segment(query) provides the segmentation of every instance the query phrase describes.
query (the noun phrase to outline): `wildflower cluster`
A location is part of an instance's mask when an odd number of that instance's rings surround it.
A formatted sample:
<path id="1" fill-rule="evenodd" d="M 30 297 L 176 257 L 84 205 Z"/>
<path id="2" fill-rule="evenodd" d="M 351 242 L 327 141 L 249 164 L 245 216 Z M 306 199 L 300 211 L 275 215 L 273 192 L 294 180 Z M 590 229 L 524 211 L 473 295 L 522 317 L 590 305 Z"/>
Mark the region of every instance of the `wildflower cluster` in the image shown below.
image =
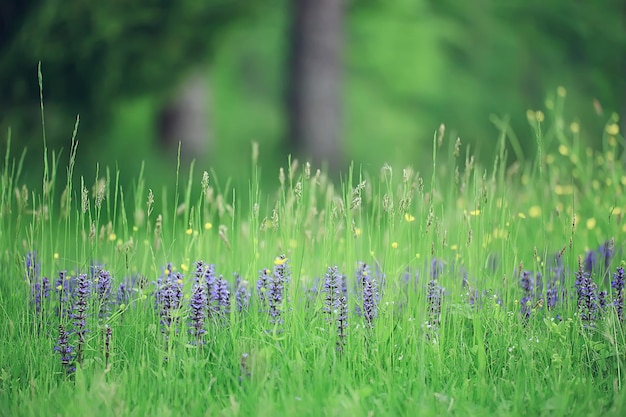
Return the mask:
<path id="1" fill-rule="evenodd" d="M 249 312 L 250 302 L 256 303 L 259 311 L 278 332 L 284 332 L 284 322 L 291 303 L 288 288 L 291 278 L 288 258 L 283 255 L 275 258 L 273 270 L 265 268 L 260 271 L 256 286 L 256 300 L 252 300 L 253 294 L 247 281 L 235 273 L 232 284 L 221 275 L 217 274 L 215 265 L 197 261 L 191 276 L 191 285 L 185 297 L 184 292 L 184 276 L 168 263 L 154 283 L 154 304 L 168 351 L 177 340 L 173 335 L 188 334 L 188 346 L 200 347 L 207 344 L 206 335 L 211 326 L 222 327 L 229 326 L 231 317 Z M 86 352 L 97 351 L 86 347 L 89 342 L 98 338 L 87 338 L 89 332 L 97 331 L 101 334 L 103 361 L 108 369 L 110 364 L 112 329 L 107 317 L 115 307 L 134 303 L 133 294 L 142 291 L 145 279 L 140 275 L 123 278 L 116 289 L 113 284 L 113 277 L 103 266 L 94 264 L 90 274 L 71 275 L 61 270 L 55 284 L 57 309 L 49 309 L 50 318 L 56 313 L 58 335 L 54 349 L 58 354 L 65 373 L 70 374 L 83 362 Z M 329 267 L 318 285 L 318 281 L 311 287 L 305 285 L 301 295 L 308 308 L 321 302 L 321 313 L 334 338 L 337 352 L 343 353 L 348 343 L 349 299 L 354 300 L 355 315 L 361 318 L 364 329 L 373 329 L 379 314 L 382 284 L 386 277 L 378 264 L 373 273 L 371 266 L 363 262 L 357 262 L 353 290 L 349 295 L 347 277 L 335 266 Z M 624 321 L 624 267 L 618 267 L 611 281 L 611 300 L 607 291 L 600 291 L 594 277 L 597 273 L 585 270 L 589 255 L 580 258 L 577 272 L 573 274 L 577 311 L 584 328 L 594 328 L 609 305 L 614 308 L 619 321 Z M 519 285 L 523 294 L 520 303 L 520 313 L 527 322 L 546 299 L 547 311 L 556 311 L 560 302 L 567 299 L 566 292 L 568 273 L 558 255 L 545 269 L 547 279 L 544 293 L 543 274 L 520 269 Z M 445 289 L 440 283 L 450 278 L 448 265 L 442 259 L 434 258 L 424 265 L 429 277 L 425 287 L 425 318 L 424 333 L 428 340 L 436 343 L 441 326 Z M 50 286 L 48 281 L 33 273 L 27 276 L 31 284 L 31 302 L 35 307 L 34 311 L 42 311 L 41 302 L 49 299 Z M 477 304 L 478 290 L 470 287 L 467 271 L 460 266 L 461 285 L 470 295 L 470 304 L 480 309 L 483 304 Z M 417 287 L 420 274 L 407 269 L 399 279 L 405 290 L 411 285 Z M 242 375 L 249 375 L 246 353 L 242 357 Z M 482 292 L 501 303 L 491 290 Z M 36 271 L 35 267 L 27 266 L 27 270 Z M 32 256 L 26 261 L 33 263 Z M 398 309 L 404 305 L 399 301 Z"/>

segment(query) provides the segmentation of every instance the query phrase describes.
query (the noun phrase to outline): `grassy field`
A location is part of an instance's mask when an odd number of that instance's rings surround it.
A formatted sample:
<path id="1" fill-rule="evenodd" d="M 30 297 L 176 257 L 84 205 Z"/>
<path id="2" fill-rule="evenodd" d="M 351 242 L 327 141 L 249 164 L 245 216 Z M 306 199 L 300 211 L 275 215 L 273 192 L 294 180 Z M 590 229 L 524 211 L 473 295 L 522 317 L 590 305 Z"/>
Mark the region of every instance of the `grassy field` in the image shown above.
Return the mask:
<path id="1" fill-rule="evenodd" d="M 179 180 L 176 189 L 151 189 L 140 173 L 130 190 L 120 188 L 120 178 L 135 173 L 99 168 L 91 178 L 74 178 L 72 165 L 81 152 L 72 147 L 69 167 L 56 166 L 57 154 L 43 154 L 44 172 L 40 189 L 27 189 L 20 181 L 24 156 L 8 152 L 2 164 L 0 206 L 0 416 L 75 415 L 121 416 L 220 415 L 332 415 L 389 416 L 406 415 L 621 415 L 626 410 L 623 253 L 626 222 L 624 143 L 614 116 L 596 138 L 604 143 L 601 153 L 582 147 L 578 123 L 563 119 L 558 104 L 547 112 L 529 111 L 527 115 L 540 151 L 536 158 L 507 164 L 506 143 L 517 144 L 503 131 L 494 165 L 480 167 L 463 144 L 446 134 L 443 125 L 433 136 L 431 167 L 421 173 L 420 169 L 384 166 L 377 172 L 362 170 L 356 162 L 337 184 L 306 162 L 290 160 L 279 170 L 263 174 L 277 178 L 275 191 L 262 191 L 257 147 L 251 149 L 249 188 L 233 189 L 207 172 L 195 179 L 187 167 L 167 167 Z"/>

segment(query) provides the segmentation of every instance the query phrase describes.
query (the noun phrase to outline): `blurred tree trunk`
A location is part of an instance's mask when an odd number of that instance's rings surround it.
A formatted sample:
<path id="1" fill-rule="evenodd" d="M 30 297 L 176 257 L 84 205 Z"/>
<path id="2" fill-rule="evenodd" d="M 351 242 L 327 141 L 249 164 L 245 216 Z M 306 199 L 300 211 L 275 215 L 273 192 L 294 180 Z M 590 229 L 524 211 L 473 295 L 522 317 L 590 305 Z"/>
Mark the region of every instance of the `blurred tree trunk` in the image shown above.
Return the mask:
<path id="1" fill-rule="evenodd" d="M 287 102 L 289 141 L 296 152 L 318 163 L 327 162 L 331 170 L 337 170 L 342 160 L 340 141 L 341 100 L 342 36 L 344 12 L 343 0 L 292 0 L 291 23 Z"/>
<path id="2" fill-rule="evenodd" d="M 209 146 L 209 124 L 207 120 L 209 115 L 209 107 L 208 88 L 205 73 L 198 72 L 185 79 L 174 96 L 161 110 L 158 116 L 158 127 L 159 141 L 163 148 L 169 151 L 177 150 L 180 141 L 181 147 L 181 158 L 188 160 L 205 156 L 208 152 Z"/>

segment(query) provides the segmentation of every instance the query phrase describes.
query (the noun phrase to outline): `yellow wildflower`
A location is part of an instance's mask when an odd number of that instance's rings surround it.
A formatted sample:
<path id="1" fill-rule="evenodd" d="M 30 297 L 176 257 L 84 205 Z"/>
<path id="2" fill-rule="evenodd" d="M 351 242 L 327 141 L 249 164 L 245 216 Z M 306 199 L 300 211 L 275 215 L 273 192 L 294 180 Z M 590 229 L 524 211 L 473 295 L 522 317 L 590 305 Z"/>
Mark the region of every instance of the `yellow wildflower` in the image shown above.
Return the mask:
<path id="1" fill-rule="evenodd" d="M 596 219 L 592 217 L 588 219 L 587 218 L 586 225 L 587 229 L 592 230 L 596 225 Z"/>
<path id="2" fill-rule="evenodd" d="M 619 126 L 617 123 L 613 123 L 609 125 L 607 125 L 606 130 L 606 132 L 610 135 L 615 135 L 619 134 Z"/>
<path id="3" fill-rule="evenodd" d="M 275 258 L 274 263 L 276 265 L 282 265 L 286 263 L 287 261 L 287 257 L 281 256 L 279 256 Z"/>
<path id="4" fill-rule="evenodd" d="M 542 213 L 541 207 L 537 205 L 530 207 L 529 212 L 529 216 L 532 218 L 537 218 L 541 216 L 541 211 Z"/>

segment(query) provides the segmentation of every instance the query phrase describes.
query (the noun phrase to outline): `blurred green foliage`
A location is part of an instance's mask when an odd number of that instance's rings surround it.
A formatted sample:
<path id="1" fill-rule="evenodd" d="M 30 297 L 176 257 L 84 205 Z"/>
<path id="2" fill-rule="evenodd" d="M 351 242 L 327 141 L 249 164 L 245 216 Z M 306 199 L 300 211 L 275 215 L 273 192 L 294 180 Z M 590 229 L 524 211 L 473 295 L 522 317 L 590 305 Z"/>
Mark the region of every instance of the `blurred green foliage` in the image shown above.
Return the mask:
<path id="1" fill-rule="evenodd" d="M 63 132 L 63 140 L 68 141 L 77 114 L 81 114 L 81 131 L 95 147 L 103 147 L 111 117 L 124 99 L 147 96 L 160 101 L 192 67 L 206 63 L 219 41 L 219 37 L 226 27 L 249 13 L 253 5 L 242 0 L 181 1 L 147 0 L 136 1 L 116 0 L 101 2 L 45 0 L 38 1 L 4 0 L 0 5 L 0 126 L 11 126 L 19 143 L 31 146 L 41 130 L 37 65 L 41 61 L 44 79 L 44 101 L 48 111 L 50 145 L 55 148 Z"/>
<path id="2" fill-rule="evenodd" d="M 519 137 L 525 157 L 534 154 L 534 137 L 526 119 L 526 110 L 553 106 L 557 86 L 567 87 L 565 122 L 577 120 L 591 147 L 612 112 L 620 112 L 625 106 L 626 31 L 624 2 L 616 0 L 583 1 L 493 0 L 458 2 L 447 0 L 348 1 L 345 28 L 344 121 L 342 146 L 356 163 L 376 170 L 382 163 L 430 167 L 433 134 L 443 122 L 448 140 L 455 140 L 457 135 L 486 161 L 492 158 L 499 132 L 493 120 L 507 120 Z M 262 173 L 273 182 L 289 151 L 286 141 L 284 104 L 289 0 L 274 0 L 257 8 L 244 1 L 145 1 L 129 3 L 118 0 L 101 4 L 50 1 L 28 2 L 28 9 L 19 1 L 2 2 L 2 15 L 12 12 L 15 18 L 0 26 L 0 74 L 1 86 L 0 115 L 13 123 L 25 114 L 32 116 L 27 126 L 39 127 L 36 64 L 41 59 L 44 75 L 44 98 L 51 120 L 58 120 L 67 144 L 77 112 L 81 114 L 80 149 L 85 166 L 96 162 L 127 167 L 147 159 L 148 178 L 172 178 L 165 166 L 175 167 L 175 155 L 163 155 L 155 145 L 154 117 L 165 95 L 193 64 L 206 63 L 212 104 L 210 119 L 213 154 L 209 161 L 198 161 L 198 169 L 214 168 L 222 178 L 231 177 L 245 187 L 249 179 L 250 143 L 257 140 L 261 145 L 261 165 L 271 171 Z M 41 133 L 23 133 L 14 129 L 14 143 L 37 142 Z M 66 117 L 53 119 L 62 102 Z"/>

